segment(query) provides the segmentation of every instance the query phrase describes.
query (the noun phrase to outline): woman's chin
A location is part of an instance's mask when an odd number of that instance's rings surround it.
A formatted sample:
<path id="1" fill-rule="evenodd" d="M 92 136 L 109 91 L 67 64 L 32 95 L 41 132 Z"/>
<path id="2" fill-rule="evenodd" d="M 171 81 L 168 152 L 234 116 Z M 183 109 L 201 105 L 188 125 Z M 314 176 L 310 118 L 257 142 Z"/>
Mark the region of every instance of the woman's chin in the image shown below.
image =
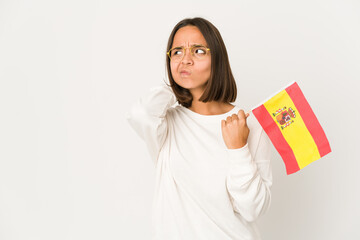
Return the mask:
<path id="1" fill-rule="evenodd" d="M 201 84 L 195 82 L 190 79 L 183 79 L 179 81 L 175 81 L 177 84 L 183 88 L 190 90 L 193 89 L 201 88 L 205 88 L 206 84 L 201 85 Z"/>
<path id="2" fill-rule="evenodd" d="M 192 79 L 181 79 L 180 81 L 176 81 L 177 84 L 182 87 L 187 89 L 190 88 L 194 87 L 194 85 L 192 81 L 190 80 Z"/>

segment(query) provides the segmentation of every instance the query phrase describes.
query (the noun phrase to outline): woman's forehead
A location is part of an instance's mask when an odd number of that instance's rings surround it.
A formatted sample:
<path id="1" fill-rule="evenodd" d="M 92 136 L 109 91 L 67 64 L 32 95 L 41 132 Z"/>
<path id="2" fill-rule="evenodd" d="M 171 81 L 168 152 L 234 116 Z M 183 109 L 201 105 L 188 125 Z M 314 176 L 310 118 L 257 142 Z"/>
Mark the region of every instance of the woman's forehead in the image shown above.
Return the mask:
<path id="1" fill-rule="evenodd" d="M 202 34 L 198 28 L 194 26 L 186 26 L 181 28 L 176 32 L 176 33 L 173 40 L 173 46 L 187 46 L 198 45 L 202 45 L 206 46 L 206 41 Z"/>

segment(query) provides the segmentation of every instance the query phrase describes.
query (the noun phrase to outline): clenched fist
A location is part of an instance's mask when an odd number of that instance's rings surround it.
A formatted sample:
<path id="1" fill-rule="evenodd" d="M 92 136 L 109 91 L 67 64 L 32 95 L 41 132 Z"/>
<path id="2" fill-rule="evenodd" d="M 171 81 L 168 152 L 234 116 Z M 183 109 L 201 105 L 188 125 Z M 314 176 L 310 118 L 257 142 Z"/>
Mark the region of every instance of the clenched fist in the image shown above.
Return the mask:
<path id="1" fill-rule="evenodd" d="M 228 149 L 235 149 L 240 148 L 246 145 L 248 137 L 250 131 L 247 125 L 246 120 L 249 115 L 249 113 L 245 114 L 243 110 L 239 110 L 237 114 L 231 114 L 233 115 L 227 117 L 226 120 L 222 120 L 221 123 L 222 135 L 225 143 Z"/>

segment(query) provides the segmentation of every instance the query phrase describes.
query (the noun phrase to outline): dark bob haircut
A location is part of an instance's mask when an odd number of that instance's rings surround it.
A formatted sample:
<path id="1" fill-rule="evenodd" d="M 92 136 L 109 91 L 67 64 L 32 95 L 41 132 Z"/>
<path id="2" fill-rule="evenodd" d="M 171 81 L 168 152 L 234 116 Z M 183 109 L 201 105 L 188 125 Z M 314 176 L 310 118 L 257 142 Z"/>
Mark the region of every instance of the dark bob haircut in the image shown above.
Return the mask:
<path id="1" fill-rule="evenodd" d="M 194 18 L 186 18 L 179 22 L 173 29 L 169 37 L 166 52 L 170 50 L 172 46 L 174 37 L 177 31 L 181 28 L 189 25 L 197 27 L 204 37 L 210 49 L 211 57 L 211 69 L 210 78 L 207 83 L 203 94 L 199 99 L 199 101 L 206 102 L 214 101 L 227 103 L 236 101 L 237 93 L 236 83 L 231 70 L 227 52 L 225 45 L 219 31 L 212 23 L 205 19 L 198 17 Z M 192 103 L 193 97 L 189 90 L 178 85 L 173 79 L 170 66 L 170 58 L 166 56 L 166 67 L 170 84 L 179 104 L 185 107 L 191 107 Z"/>

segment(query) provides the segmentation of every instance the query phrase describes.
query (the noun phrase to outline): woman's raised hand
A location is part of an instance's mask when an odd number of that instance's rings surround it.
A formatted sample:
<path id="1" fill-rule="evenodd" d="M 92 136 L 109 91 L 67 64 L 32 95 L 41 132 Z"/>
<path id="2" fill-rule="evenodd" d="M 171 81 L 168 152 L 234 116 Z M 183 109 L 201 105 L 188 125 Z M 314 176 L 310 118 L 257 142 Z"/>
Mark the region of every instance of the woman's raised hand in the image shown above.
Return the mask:
<path id="1" fill-rule="evenodd" d="M 237 114 L 231 114 L 233 115 L 227 117 L 226 120 L 222 120 L 221 123 L 222 135 L 225 143 L 228 149 L 235 149 L 240 148 L 246 145 L 248 137 L 250 131 L 247 125 L 247 124 L 246 120 L 249 115 L 249 113 L 245 114 L 244 110 L 239 110 Z"/>

